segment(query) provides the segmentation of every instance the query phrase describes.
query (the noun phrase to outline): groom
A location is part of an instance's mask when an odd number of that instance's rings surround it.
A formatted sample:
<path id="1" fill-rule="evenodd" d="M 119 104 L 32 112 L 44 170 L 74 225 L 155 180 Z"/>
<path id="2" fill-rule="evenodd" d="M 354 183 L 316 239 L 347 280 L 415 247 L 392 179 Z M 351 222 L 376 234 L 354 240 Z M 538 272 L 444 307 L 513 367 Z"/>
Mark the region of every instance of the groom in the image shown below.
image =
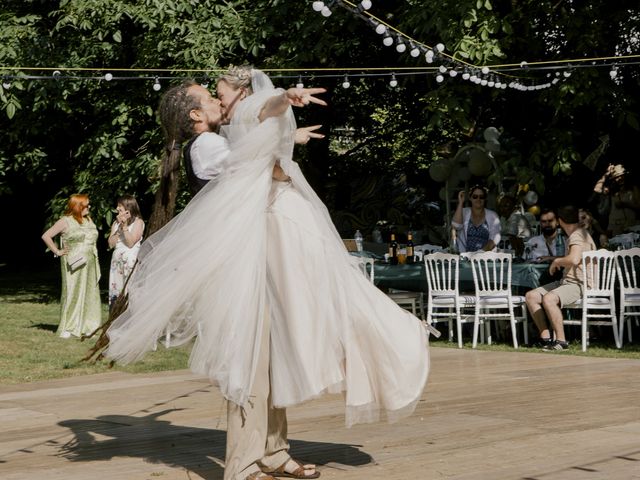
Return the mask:
<path id="1" fill-rule="evenodd" d="M 268 309 L 265 315 L 257 370 L 249 402 L 244 407 L 228 401 L 227 420 L 227 441 L 224 480 L 272 480 L 276 477 L 308 479 L 318 478 L 320 474 L 313 465 L 304 465 L 292 459 L 288 452 L 286 410 L 274 408 L 271 404 L 269 370 L 269 322 Z M 186 82 L 167 91 L 161 100 L 160 109 L 160 119 L 167 138 L 167 145 L 173 148 L 188 140 L 183 151 L 187 176 L 192 193 L 196 193 L 209 181 L 217 177 L 225 170 L 229 149 L 226 139 L 215 133 L 222 122 L 223 112 L 220 101 L 212 97 L 208 90 L 195 82 Z M 322 93 L 325 89 L 290 89 L 266 103 L 260 116 L 261 120 L 278 115 L 290 105 L 301 105 L 309 102 L 325 104 L 312 95 L 316 93 Z M 325 136 L 314 132 L 320 125 L 296 130 L 295 142 L 304 144 L 311 138 L 321 138 Z M 279 167 L 274 167 L 274 178 L 279 179 L 284 174 Z"/>

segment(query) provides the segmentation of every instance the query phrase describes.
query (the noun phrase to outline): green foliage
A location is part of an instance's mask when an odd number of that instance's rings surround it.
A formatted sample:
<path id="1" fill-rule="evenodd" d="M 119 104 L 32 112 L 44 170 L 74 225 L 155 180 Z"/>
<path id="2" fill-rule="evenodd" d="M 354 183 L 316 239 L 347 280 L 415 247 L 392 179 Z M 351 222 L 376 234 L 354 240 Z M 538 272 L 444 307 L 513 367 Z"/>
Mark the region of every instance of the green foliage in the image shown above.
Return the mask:
<path id="1" fill-rule="evenodd" d="M 262 68 L 303 68 L 362 66 L 368 67 L 425 66 L 424 58 L 397 54 L 393 48 L 385 48 L 371 26 L 336 6 L 330 19 L 311 11 L 310 2 L 230 0 L 115 0 L 107 2 L 94 0 L 7 0 L 0 15 L 0 75 L 16 76 L 7 89 L 0 84 L 0 127 L 5 135 L 0 147 L 0 196 L 15 194 L 16 179 L 47 187 L 49 215 L 58 216 L 68 194 L 81 190 L 91 195 L 95 219 L 105 227 L 116 196 L 125 192 L 148 198 L 157 184 L 157 171 L 162 141 L 154 111 L 169 82 L 160 78 L 163 90 L 156 93 L 150 88 L 158 69 L 166 69 L 167 75 L 203 76 L 202 70 L 211 74 L 231 64 L 250 63 Z M 624 67 L 614 83 L 605 68 L 581 68 L 549 90 L 527 93 L 482 88 L 458 79 L 436 84 L 432 74 L 399 77 L 399 88 L 393 89 L 383 79 L 352 80 L 350 90 L 340 88 L 341 79 L 319 77 L 305 80 L 305 84 L 327 86 L 330 106 L 324 113 L 315 108 L 297 111 L 300 124 L 322 123 L 331 140 L 330 148 L 300 152 L 304 165 L 318 174 L 317 186 L 345 183 L 353 172 L 372 174 L 405 172 L 418 179 L 437 158 L 449 156 L 468 143 L 482 141 L 481 132 L 490 125 L 501 129 L 504 154 L 493 178 L 498 184 L 504 176 L 534 183 L 541 193 L 554 174 L 560 177 L 581 173 L 581 160 L 598 145 L 597 137 L 610 133 L 612 150 L 624 151 L 638 129 L 638 70 Z M 477 65 L 566 58 L 601 56 L 637 51 L 632 39 L 638 37 L 639 7 L 632 2 L 593 1 L 583 8 L 553 0 L 461 0 L 389 2 L 380 0 L 371 12 L 427 46 L 443 42 L 452 57 Z M 91 74 L 64 70 L 57 82 L 44 67 L 98 69 L 90 75 L 114 74 L 114 81 L 83 79 Z M 548 80 L 545 72 L 516 68 L 508 74 L 522 82 Z M 141 69 L 134 75 L 148 78 L 123 82 L 119 69 Z M 299 71 L 275 82 L 278 86 L 292 86 Z M 26 74 L 46 77 L 40 80 L 26 79 Z"/>

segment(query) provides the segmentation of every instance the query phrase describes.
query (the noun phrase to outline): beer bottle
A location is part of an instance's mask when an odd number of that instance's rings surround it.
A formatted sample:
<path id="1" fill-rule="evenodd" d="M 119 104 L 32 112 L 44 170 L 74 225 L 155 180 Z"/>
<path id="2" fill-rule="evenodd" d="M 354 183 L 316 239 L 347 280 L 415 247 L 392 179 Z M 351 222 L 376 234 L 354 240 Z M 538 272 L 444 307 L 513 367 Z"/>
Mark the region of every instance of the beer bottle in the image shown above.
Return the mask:
<path id="1" fill-rule="evenodd" d="M 407 237 L 406 254 L 406 264 L 410 264 L 414 263 L 414 246 L 412 234 L 413 233 L 409 232 Z"/>
<path id="2" fill-rule="evenodd" d="M 397 265 L 398 263 L 398 259 L 397 255 L 398 245 L 395 238 L 395 234 L 391 233 L 390 241 L 389 246 L 389 261 L 391 265 Z"/>

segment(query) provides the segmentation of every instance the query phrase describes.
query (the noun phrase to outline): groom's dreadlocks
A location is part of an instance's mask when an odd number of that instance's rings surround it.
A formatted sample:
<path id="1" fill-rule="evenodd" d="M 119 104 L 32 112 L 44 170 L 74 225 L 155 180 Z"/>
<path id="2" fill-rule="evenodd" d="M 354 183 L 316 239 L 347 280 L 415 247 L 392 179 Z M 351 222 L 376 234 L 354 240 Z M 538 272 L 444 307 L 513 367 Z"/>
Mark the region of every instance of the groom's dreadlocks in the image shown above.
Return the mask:
<path id="1" fill-rule="evenodd" d="M 180 160 L 182 145 L 193 136 L 193 121 L 190 117 L 190 111 L 200 106 L 199 101 L 188 94 L 188 89 L 192 86 L 197 85 L 196 81 L 188 80 L 177 86 L 171 88 L 164 94 L 160 102 L 158 113 L 165 140 L 165 145 L 161 168 L 160 186 L 156 194 L 153 210 L 149 222 L 149 235 L 155 232 L 168 222 L 174 215 L 178 186 Z"/>

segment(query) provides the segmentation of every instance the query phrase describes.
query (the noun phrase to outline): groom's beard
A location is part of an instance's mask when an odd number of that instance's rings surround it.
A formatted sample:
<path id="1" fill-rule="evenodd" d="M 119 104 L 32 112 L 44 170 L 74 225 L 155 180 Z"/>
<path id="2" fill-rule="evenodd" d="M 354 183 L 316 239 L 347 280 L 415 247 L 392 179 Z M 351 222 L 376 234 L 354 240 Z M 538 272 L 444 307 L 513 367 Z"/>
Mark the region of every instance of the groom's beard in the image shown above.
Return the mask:
<path id="1" fill-rule="evenodd" d="M 547 237 L 552 236 L 555 231 L 555 229 L 551 227 L 543 227 L 542 229 L 541 227 L 541 231 L 544 236 Z"/>

